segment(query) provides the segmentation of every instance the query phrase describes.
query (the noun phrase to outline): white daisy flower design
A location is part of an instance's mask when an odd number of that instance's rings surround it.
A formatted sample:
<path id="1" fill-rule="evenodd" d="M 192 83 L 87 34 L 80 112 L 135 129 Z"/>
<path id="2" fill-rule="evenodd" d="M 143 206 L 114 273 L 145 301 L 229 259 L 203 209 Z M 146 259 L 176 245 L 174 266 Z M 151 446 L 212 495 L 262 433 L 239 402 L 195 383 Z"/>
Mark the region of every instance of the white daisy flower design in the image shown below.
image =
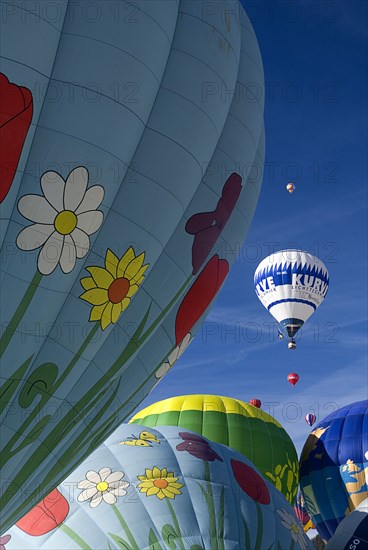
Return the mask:
<path id="1" fill-rule="evenodd" d="M 281 519 L 281 523 L 284 527 L 290 531 L 292 539 L 293 539 L 294 543 L 298 544 L 301 550 L 305 550 L 307 547 L 307 541 L 302 526 L 296 517 L 289 513 L 284 509 L 278 509 L 277 512 Z"/>
<path id="2" fill-rule="evenodd" d="M 90 501 L 90 507 L 95 508 L 103 501 L 106 503 L 111 505 L 117 503 L 117 498 L 127 494 L 126 490 L 130 484 L 129 482 L 121 481 L 125 474 L 121 471 L 112 472 L 112 471 L 109 467 L 105 467 L 96 472 L 91 470 L 86 473 L 86 479 L 79 482 L 77 487 L 84 490 L 79 494 L 77 499 L 79 502 Z"/>
<path id="3" fill-rule="evenodd" d="M 104 190 L 102 186 L 96 185 L 87 189 L 89 173 L 85 167 L 81 166 L 69 172 L 66 182 L 58 172 L 51 171 L 45 172 L 41 178 L 41 186 L 44 196 L 36 195 L 25 195 L 18 201 L 18 209 L 23 216 L 34 223 L 21 231 L 17 238 L 17 245 L 21 250 L 28 251 L 41 248 L 38 258 L 38 269 L 42 275 L 50 275 L 59 264 L 64 273 L 70 273 L 75 265 L 76 259 L 85 257 L 90 247 L 89 236 L 99 229 L 103 220 L 103 213 L 98 209 L 104 197 Z"/>
<path id="4" fill-rule="evenodd" d="M 164 363 L 159 367 L 155 373 L 155 376 L 158 380 L 162 378 L 172 367 L 181 356 L 187 348 L 194 338 L 194 336 L 192 337 L 190 332 L 186 334 L 186 335 L 182 341 L 170 354 Z"/>

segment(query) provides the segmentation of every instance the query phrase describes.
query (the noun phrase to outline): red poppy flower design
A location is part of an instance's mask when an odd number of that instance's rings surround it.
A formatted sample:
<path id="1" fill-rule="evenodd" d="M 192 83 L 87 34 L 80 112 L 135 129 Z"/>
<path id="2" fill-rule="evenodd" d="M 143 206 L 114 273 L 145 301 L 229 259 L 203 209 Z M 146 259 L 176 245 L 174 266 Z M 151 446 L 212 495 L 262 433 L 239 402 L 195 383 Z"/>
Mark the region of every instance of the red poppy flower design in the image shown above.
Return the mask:
<path id="1" fill-rule="evenodd" d="M 177 451 L 186 451 L 197 458 L 201 459 L 205 461 L 213 461 L 218 460 L 223 462 L 223 459 L 212 449 L 207 441 L 199 436 L 195 434 L 186 432 L 179 432 L 179 435 L 184 441 L 176 446 Z"/>
<path id="2" fill-rule="evenodd" d="M 229 265 L 227 261 L 219 258 L 217 254 L 211 258 L 188 291 L 180 305 L 177 313 L 175 327 L 176 341 L 176 345 L 180 344 L 186 335 L 192 328 L 202 315 L 213 300 L 229 271 Z"/>
<path id="3" fill-rule="evenodd" d="M 226 181 L 223 188 L 221 197 L 218 202 L 214 211 L 198 213 L 190 217 L 186 224 L 185 229 L 187 233 L 195 235 L 192 250 L 192 258 L 193 274 L 195 275 L 199 270 L 208 256 L 224 228 L 236 204 L 241 192 L 242 186 L 242 179 L 240 175 L 234 172 L 229 177 Z"/>
<path id="4" fill-rule="evenodd" d="M 69 503 L 61 493 L 56 489 L 55 489 L 37 505 L 24 516 L 21 520 L 16 523 L 16 526 L 28 534 L 34 536 L 41 536 L 51 531 L 60 525 L 64 521 L 68 514 L 69 510 Z"/>
<path id="5" fill-rule="evenodd" d="M 33 109 L 33 102 L 32 95 L 29 89 L 9 82 L 8 78 L 2 73 L 0 73 L 0 203 L 4 200 L 12 184 L 27 133 L 32 119 Z"/>
<path id="6" fill-rule="evenodd" d="M 270 504 L 270 494 L 265 481 L 255 470 L 243 462 L 231 458 L 231 465 L 236 481 L 244 492 L 254 500 L 262 504 Z"/>

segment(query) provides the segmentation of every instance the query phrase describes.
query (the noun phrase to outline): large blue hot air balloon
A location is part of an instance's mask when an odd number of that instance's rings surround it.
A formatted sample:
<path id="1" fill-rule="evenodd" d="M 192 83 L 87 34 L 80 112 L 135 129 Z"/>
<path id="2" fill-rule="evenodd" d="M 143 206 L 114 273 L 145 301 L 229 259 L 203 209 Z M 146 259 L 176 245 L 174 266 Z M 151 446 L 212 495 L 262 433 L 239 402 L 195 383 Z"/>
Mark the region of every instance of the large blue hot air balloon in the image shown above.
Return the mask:
<path id="1" fill-rule="evenodd" d="M 323 539 L 328 540 L 334 533 L 340 522 L 364 500 L 368 497 L 368 399 L 345 406 L 330 414 L 317 425 L 310 434 L 302 451 L 300 463 L 300 485 L 312 520 L 316 528 Z"/>
<path id="2" fill-rule="evenodd" d="M 201 0 L 120 2 L 101 0 L 90 2 L 75 0 L 51 3 L 7 1 L 2 9 L 1 80 L 1 279 L 1 438 L 0 465 L 2 473 L 1 506 L 4 528 L 12 524 L 62 480 L 92 450 L 133 411 L 167 369 L 161 367 L 167 357 L 176 359 L 193 337 L 230 268 L 234 247 L 244 239 L 254 212 L 260 188 L 264 153 L 263 128 L 263 70 L 255 34 L 240 4 L 231 0 L 212 4 Z"/>
<path id="3" fill-rule="evenodd" d="M 10 538 L 6 549 L 91 549 L 97 550 L 129 548 L 133 550 L 154 549 L 208 550 L 217 549 L 231 550 L 284 549 L 305 550 L 312 547 L 290 505 L 285 498 L 270 482 L 265 480 L 252 463 L 241 454 L 224 445 L 214 443 L 196 433 L 176 427 L 151 428 L 138 425 L 123 425 L 76 469 L 61 485 L 45 498 L 7 533 Z"/>
<path id="4" fill-rule="evenodd" d="M 256 294 L 264 306 L 287 333 L 290 339 L 288 345 L 289 349 L 296 349 L 294 337 L 297 332 L 323 301 L 327 293 L 329 284 L 329 275 L 326 267 L 320 259 L 306 252 L 298 250 L 282 250 L 267 257 L 258 265 L 254 277 L 254 283 Z"/>

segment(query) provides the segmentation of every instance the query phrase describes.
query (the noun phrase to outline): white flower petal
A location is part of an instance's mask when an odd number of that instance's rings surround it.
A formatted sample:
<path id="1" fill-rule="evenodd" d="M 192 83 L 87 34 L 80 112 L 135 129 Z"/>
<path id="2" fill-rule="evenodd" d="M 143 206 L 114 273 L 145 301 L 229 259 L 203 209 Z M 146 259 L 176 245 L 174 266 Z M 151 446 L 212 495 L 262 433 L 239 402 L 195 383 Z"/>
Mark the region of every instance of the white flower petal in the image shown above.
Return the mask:
<path id="1" fill-rule="evenodd" d="M 52 171 L 48 171 L 42 175 L 41 180 L 41 187 L 45 197 L 48 202 L 59 212 L 64 210 L 63 196 L 64 194 L 65 182 L 63 178 L 56 172 Z"/>
<path id="2" fill-rule="evenodd" d="M 77 227 L 82 230 L 89 235 L 95 233 L 100 227 L 102 223 L 103 219 L 103 213 L 100 211 L 87 211 L 78 215 Z"/>
<path id="3" fill-rule="evenodd" d="M 169 362 L 170 366 L 173 366 L 177 360 L 178 358 L 179 350 L 179 346 L 177 346 L 169 355 L 167 359 L 167 362 Z"/>
<path id="4" fill-rule="evenodd" d="M 87 190 L 83 199 L 81 203 L 75 211 L 76 215 L 89 211 L 97 210 L 101 203 L 104 197 L 104 190 L 102 186 L 98 185 L 91 187 Z"/>
<path id="5" fill-rule="evenodd" d="M 155 373 L 155 375 L 156 379 L 160 379 L 170 370 L 171 366 L 168 361 L 165 361 L 157 370 Z"/>
<path id="6" fill-rule="evenodd" d="M 80 502 L 84 502 L 84 501 L 92 499 L 93 497 L 99 493 L 99 492 L 96 488 L 96 486 L 93 486 L 82 491 L 78 496 L 77 500 Z"/>
<path id="7" fill-rule="evenodd" d="M 54 231 L 54 225 L 34 224 L 23 229 L 18 235 L 16 243 L 19 248 L 26 251 L 33 250 L 42 246 Z"/>
<path id="8" fill-rule="evenodd" d="M 106 478 L 110 475 L 112 471 L 111 468 L 107 467 L 103 467 L 105 468 L 101 468 L 98 473 L 99 473 L 100 477 L 101 477 L 101 481 L 106 481 Z"/>
<path id="9" fill-rule="evenodd" d="M 96 484 L 102 481 L 100 475 L 96 472 L 92 470 L 89 470 L 86 474 L 86 479 Z"/>
<path id="10" fill-rule="evenodd" d="M 298 538 L 299 538 L 297 533 L 295 533 L 291 528 L 290 530 L 291 536 L 294 541 L 294 542 L 298 542 Z"/>
<path id="11" fill-rule="evenodd" d="M 127 494 L 127 491 L 125 490 L 129 484 L 129 482 L 127 485 L 115 488 L 110 490 L 111 493 L 117 496 L 123 496 Z"/>
<path id="12" fill-rule="evenodd" d="M 98 506 L 102 501 L 102 495 L 99 491 L 99 493 L 93 497 L 90 503 L 90 507 L 94 508 Z"/>
<path id="13" fill-rule="evenodd" d="M 82 201 L 86 191 L 88 183 L 88 172 L 86 168 L 81 165 L 73 170 L 69 174 L 65 185 L 64 196 L 64 207 L 66 210 L 70 210 L 74 212 L 78 207 Z"/>
<path id="14" fill-rule="evenodd" d="M 53 224 L 56 216 L 57 216 L 57 212 L 48 202 L 43 196 L 35 195 L 25 195 L 19 200 L 18 205 L 18 209 L 23 216 L 24 217 L 34 222 L 44 224 Z"/>
<path id="15" fill-rule="evenodd" d="M 105 481 L 110 484 L 111 483 L 120 481 L 124 476 L 124 473 L 120 471 L 115 471 L 117 472 L 113 472 L 105 478 Z"/>
<path id="16" fill-rule="evenodd" d="M 288 516 L 287 512 L 283 509 L 278 509 L 277 512 L 278 515 L 284 520 L 288 521 Z"/>
<path id="17" fill-rule="evenodd" d="M 188 332 L 179 346 L 179 350 L 177 359 L 179 359 L 184 352 L 190 344 L 194 338 L 195 337 L 192 337 L 190 331 L 189 334 Z"/>
<path id="18" fill-rule="evenodd" d="M 115 504 L 117 501 L 117 499 L 115 495 L 109 492 L 104 492 L 102 496 L 104 501 L 108 504 Z"/>
<path id="19" fill-rule="evenodd" d="M 75 266 L 76 258 L 76 248 L 73 240 L 70 235 L 66 235 L 64 239 L 64 243 L 60 259 L 60 266 L 63 273 L 70 273 Z"/>
<path id="20" fill-rule="evenodd" d="M 96 485 L 95 483 L 88 480 L 84 479 L 77 484 L 77 488 L 81 489 L 85 489 L 95 487 Z"/>
<path id="21" fill-rule="evenodd" d="M 55 269 L 60 259 L 63 247 L 64 237 L 54 231 L 45 243 L 41 249 L 38 258 L 38 268 L 40 272 L 44 275 L 48 275 L 52 273 Z"/>
<path id="22" fill-rule="evenodd" d="M 87 234 L 83 231 L 77 228 L 71 233 L 71 239 L 72 237 L 76 250 L 76 254 L 77 258 L 82 258 L 88 253 L 90 245 L 90 240 Z"/>

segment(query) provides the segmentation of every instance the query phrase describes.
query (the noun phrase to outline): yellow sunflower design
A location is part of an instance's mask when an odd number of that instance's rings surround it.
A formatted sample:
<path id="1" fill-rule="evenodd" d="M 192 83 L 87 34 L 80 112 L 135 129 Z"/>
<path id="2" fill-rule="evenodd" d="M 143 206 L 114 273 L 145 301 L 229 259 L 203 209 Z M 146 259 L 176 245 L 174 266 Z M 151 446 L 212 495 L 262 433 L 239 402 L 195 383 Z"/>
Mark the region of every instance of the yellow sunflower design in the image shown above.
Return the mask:
<path id="1" fill-rule="evenodd" d="M 178 477 L 174 477 L 174 472 L 168 472 L 166 468 L 160 469 L 154 465 L 153 469 L 145 469 L 145 475 L 137 476 L 140 482 L 137 486 L 142 493 L 146 493 L 146 497 L 154 495 L 161 500 L 165 498 L 174 499 L 176 495 L 180 495 L 182 494 L 180 490 L 184 485 L 177 482 Z"/>
<path id="2" fill-rule="evenodd" d="M 136 256 L 134 250 L 131 246 L 124 254 L 120 260 L 109 248 L 106 253 L 105 267 L 93 266 L 86 268 L 92 277 L 86 277 L 81 279 L 81 284 L 86 291 L 79 297 L 93 305 L 89 319 L 91 321 L 100 321 L 102 330 L 105 330 L 109 325 L 117 322 L 121 313 L 128 307 L 132 298 L 138 290 L 143 281 L 145 272 L 150 264 L 144 264 L 145 254 L 144 252 Z"/>

